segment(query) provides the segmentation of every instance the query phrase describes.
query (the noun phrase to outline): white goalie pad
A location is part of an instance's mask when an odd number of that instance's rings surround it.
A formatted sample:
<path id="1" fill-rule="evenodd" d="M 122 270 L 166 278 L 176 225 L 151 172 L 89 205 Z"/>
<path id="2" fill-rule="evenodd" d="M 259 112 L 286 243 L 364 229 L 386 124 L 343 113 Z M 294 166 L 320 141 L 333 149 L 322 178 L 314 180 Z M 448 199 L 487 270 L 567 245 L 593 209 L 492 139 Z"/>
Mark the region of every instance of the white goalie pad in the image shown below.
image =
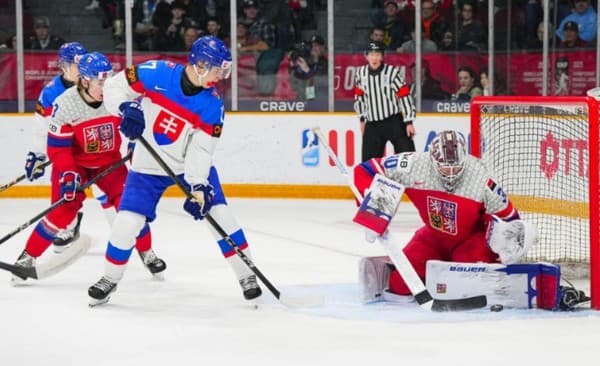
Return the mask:
<path id="1" fill-rule="evenodd" d="M 385 233 L 399 206 L 405 187 L 401 184 L 390 179 L 380 174 L 376 174 L 353 220 L 355 222 L 371 230 L 380 235 Z"/>
<path id="2" fill-rule="evenodd" d="M 389 277 L 394 266 L 388 256 L 377 256 L 375 257 L 369 257 L 361 258 L 359 262 L 359 295 L 361 303 L 365 304 L 384 300 L 383 296 L 385 291 L 388 287 Z"/>
<path id="3" fill-rule="evenodd" d="M 554 310 L 558 307 L 559 297 L 560 266 L 548 263 L 502 264 L 444 262 L 436 260 L 428 260 L 426 270 L 426 286 L 433 298 L 443 300 L 485 295 L 489 305 L 498 304 L 508 308 L 540 308 Z"/>
<path id="4" fill-rule="evenodd" d="M 521 220 L 515 220 L 508 222 L 502 220 L 492 215 L 492 219 L 488 225 L 486 237 L 490 249 L 497 254 L 503 264 L 513 264 L 518 262 L 524 257 L 531 246 L 536 244 L 538 240 L 538 233 L 537 228 L 533 223 Z"/>

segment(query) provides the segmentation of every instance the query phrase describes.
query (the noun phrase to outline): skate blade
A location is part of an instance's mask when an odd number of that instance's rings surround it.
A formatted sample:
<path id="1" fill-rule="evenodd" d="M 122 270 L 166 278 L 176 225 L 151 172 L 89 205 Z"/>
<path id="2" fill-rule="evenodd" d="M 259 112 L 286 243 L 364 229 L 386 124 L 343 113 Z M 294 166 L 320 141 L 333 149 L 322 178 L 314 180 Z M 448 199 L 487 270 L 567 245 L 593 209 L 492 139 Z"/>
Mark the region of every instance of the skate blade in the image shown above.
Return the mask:
<path id="1" fill-rule="evenodd" d="M 110 296 L 108 296 L 104 299 L 101 299 L 101 300 L 90 298 L 90 300 L 88 304 L 89 307 L 92 308 L 101 305 L 105 304 L 110 300 Z"/>

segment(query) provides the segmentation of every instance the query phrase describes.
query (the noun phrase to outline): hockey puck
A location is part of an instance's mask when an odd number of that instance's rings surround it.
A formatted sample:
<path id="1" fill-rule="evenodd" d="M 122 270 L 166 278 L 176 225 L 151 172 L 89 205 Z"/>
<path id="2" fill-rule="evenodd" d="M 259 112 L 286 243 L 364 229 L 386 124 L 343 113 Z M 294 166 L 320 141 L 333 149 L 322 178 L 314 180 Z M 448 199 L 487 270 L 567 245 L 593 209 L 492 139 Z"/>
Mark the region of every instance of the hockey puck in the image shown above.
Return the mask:
<path id="1" fill-rule="evenodd" d="M 503 310 L 503 305 L 499 304 L 495 304 L 491 306 L 490 307 L 490 311 L 495 312 L 499 312 Z"/>

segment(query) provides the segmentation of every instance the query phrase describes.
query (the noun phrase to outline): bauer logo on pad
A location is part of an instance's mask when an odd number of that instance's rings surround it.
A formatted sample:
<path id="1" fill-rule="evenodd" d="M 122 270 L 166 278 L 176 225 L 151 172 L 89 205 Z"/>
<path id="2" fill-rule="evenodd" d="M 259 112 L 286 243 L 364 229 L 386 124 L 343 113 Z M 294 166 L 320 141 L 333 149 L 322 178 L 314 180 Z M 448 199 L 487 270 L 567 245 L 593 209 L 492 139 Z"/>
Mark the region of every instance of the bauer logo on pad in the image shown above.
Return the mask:
<path id="1" fill-rule="evenodd" d="M 366 195 L 353 220 L 355 222 L 370 229 L 380 235 L 384 234 L 392 219 L 396 212 L 404 191 L 405 187 L 401 184 L 390 179 L 382 175 L 376 174 L 368 190 Z"/>

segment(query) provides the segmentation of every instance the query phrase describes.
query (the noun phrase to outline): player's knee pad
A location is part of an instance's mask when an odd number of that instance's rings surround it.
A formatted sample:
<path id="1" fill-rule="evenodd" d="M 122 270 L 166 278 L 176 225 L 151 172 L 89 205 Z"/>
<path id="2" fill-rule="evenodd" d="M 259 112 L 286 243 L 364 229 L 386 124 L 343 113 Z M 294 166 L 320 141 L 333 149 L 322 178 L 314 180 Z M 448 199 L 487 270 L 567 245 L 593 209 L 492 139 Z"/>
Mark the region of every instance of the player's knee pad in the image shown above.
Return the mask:
<path id="1" fill-rule="evenodd" d="M 112 233 L 109 241 L 114 245 L 121 248 L 128 248 L 134 246 L 136 238 L 144 226 L 146 221 L 145 217 L 139 214 L 129 211 L 120 211 L 116 216 L 113 224 Z"/>

